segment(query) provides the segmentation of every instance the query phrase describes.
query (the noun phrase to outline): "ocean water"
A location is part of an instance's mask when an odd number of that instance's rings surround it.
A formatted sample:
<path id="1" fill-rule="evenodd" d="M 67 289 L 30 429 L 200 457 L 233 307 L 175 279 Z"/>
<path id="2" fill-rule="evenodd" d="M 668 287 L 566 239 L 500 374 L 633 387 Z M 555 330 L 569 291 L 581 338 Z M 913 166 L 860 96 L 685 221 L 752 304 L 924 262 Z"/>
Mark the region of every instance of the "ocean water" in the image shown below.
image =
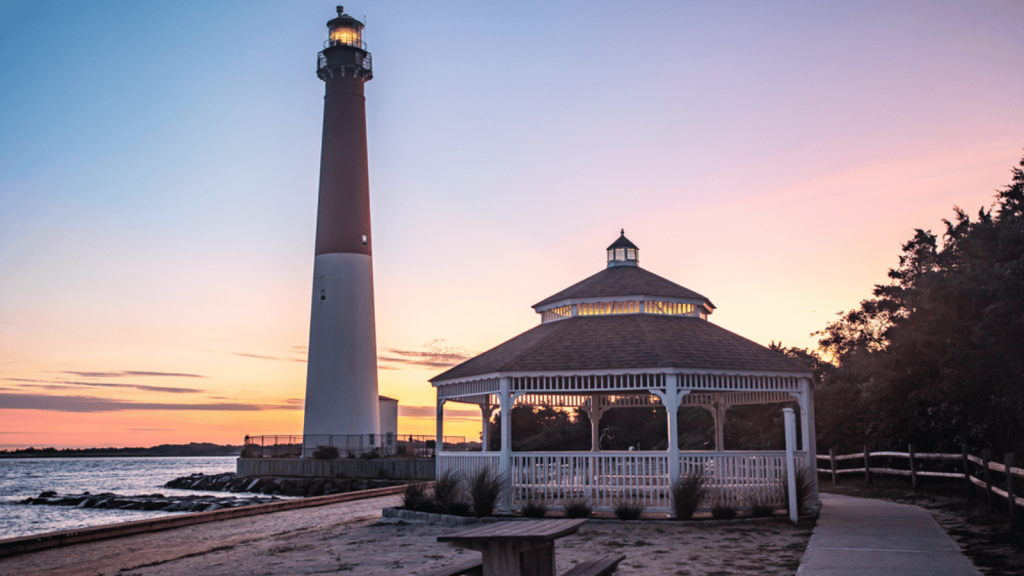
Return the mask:
<path id="1" fill-rule="evenodd" d="M 109 492 L 127 496 L 157 493 L 167 496 L 210 495 L 216 493 L 164 488 L 166 481 L 196 473 L 212 474 L 235 471 L 235 456 L 224 457 L 187 457 L 0 459 L 0 539 L 54 531 L 108 524 L 175 514 L 171 512 L 99 509 L 80 509 L 68 506 L 24 505 L 18 503 L 26 498 L 38 496 L 41 492 L 51 490 L 61 495 L 89 492 L 93 494 Z"/>

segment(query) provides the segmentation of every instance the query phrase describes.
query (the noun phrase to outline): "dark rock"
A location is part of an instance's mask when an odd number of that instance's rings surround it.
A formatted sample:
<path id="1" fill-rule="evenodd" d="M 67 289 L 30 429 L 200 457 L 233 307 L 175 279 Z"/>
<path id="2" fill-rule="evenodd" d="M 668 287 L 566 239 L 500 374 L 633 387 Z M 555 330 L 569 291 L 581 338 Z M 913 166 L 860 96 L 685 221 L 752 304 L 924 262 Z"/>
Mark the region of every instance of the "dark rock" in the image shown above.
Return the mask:
<path id="1" fill-rule="evenodd" d="M 40 498 L 46 498 L 56 496 L 56 492 L 54 491 L 44 491 L 37 497 Z"/>

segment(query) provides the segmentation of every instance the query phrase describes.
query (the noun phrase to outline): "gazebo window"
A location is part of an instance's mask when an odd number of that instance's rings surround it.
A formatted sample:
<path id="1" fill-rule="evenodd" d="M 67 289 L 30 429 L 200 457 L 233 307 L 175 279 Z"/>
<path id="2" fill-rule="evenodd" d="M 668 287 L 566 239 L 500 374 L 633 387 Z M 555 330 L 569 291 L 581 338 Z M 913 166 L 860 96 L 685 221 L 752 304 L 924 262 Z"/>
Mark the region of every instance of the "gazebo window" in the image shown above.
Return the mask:
<path id="1" fill-rule="evenodd" d="M 572 307 L 568 305 L 558 307 L 542 312 L 542 322 L 546 322 L 563 319 L 571 316 L 571 311 Z"/>
<path id="2" fill-rule="evenodd" d="M 628 301 L 579 303 L 578 308 L 578 316 L 589 316 L 644 313 L 661 315 L 694 316 L 706 319 L 706 313 L 698 312 L 698 308 L 695 304 L 677 302 L 655 301 L 645 301 L 641 310 L 641 301 L 632 300 Z M 568 305 L 542 312 L 542 322 L 571 317 L 571 306 Z"/>
<path id="3" fill-rule="evenodd" d="M 653 314 L 676 315 L 693 315 L 696 307 L 692 304 L 673 302 L 651 301 L 646 301 L 646 312 Z"/>

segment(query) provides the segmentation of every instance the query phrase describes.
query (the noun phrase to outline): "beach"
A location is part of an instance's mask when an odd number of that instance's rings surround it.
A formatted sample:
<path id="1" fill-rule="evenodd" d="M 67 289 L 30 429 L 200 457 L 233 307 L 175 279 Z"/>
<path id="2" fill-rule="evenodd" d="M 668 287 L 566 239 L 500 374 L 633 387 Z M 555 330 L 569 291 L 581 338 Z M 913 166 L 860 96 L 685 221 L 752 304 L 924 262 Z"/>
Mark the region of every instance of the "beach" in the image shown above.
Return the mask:
<path id="1" fill-rule="evenodd" d="M 343 572 L 373 575 L 422 574 L 476 554 L 436 541 L 437 536 L 456 532 L 463 528 L 407 522 L 379 523 L 382 508 L 399 505 L 402 497 L 397 495 L 228 520 L 59 548 L 0 560 L 0 574 L 162 575 L 179 574 L 313 574 Z M 782 521 L 686 523 L 651 521 L 639 523 L 589 522 L 577 534 L 560 539 L 555 546 L 559 574 L 584 558 L 599 553 L 619 553 L 627 555 L 616 574 L 722 575 L 733 574 L 794 574 L 811 534 L 811 526 L 794 526 Z"/>

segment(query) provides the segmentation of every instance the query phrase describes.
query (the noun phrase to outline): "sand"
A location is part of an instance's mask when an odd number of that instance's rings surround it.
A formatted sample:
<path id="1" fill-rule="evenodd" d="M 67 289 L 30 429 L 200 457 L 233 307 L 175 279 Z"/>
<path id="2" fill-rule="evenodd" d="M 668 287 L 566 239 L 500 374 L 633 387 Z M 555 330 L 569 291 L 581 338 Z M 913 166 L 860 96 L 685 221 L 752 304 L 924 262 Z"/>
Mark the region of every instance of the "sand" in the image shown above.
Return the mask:
<path id="1" fill-rule="evenodd" d="M 217 574 L 301 574 L 344 573 L 391 576 L 420 574 L 478 553 L 435 542 L 438 535 L 456 532 L 463 528 L 417 523 L 379 523 L 381 508 L 400 504 L 400 495 L 228 520 L 99 542 L 81 544 L 0 560 L 0 574 L 124 575 Z M 556 541 L 558 572 L 564 572 L 581 559 L 599 553 L 619 552 L 627 555 L 617 574 L 676 575 L 795 574 L 813 527 L 791 525 L 781 520 L 751 523 L 740 522 L 696 524 L 651 521 L 640 523 L 588 523 L 576 534 Z"/>

